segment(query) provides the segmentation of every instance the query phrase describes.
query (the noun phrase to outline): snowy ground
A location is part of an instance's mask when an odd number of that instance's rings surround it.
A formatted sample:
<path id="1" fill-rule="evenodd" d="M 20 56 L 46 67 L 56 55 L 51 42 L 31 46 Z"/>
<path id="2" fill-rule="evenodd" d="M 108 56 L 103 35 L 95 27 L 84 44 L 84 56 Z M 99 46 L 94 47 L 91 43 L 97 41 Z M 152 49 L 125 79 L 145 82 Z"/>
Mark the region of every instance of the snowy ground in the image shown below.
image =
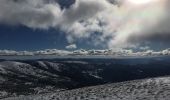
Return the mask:
<path id="1" fill-rule="evenodd" d="M 64 100 L 75 100 L 93 99 L 101 100 L 99 99 L 114 100 L 155 100 L 155 98 L 158 100 L 170 100 L 168 98 L 170 94 L 170 77 L 158 78 L 151 78 L 153 77 L 170 76 L 170 66 L 169 57 L 165 57 L 161 58 L 156 58 L 148 59 L 144 58 L 136 59 L 65 59 L 43 60 L 26 60 L 6 61 L 4 60 L 0 61 L 0 99 L 19 100 L 51 100 L 55 99 Z M 144 80 L 138 80 L 140 79 L 146 79 Z M 135 81 L 129 81 L 131 80 L 137 80 Z M 115 83 L 117 82 L 123 82 L 121 83 Z M 101 85 L 105 83 L 107 85 Z"/>
<path id="2" fill-rule="evenodd" d="M 157 78 L 138 80 L 134 81 L 130 81 L 118 83 L 109 84 L 96 86 L 91 87 L 83 88 L 72 90 L 60 92 L 53 93 L 40 95 L 35 95 L 19 97 L 3 99 L 6 100 L 169 100 L 170 96 L 170 77 L 164 77 L 162 78 Z"/>

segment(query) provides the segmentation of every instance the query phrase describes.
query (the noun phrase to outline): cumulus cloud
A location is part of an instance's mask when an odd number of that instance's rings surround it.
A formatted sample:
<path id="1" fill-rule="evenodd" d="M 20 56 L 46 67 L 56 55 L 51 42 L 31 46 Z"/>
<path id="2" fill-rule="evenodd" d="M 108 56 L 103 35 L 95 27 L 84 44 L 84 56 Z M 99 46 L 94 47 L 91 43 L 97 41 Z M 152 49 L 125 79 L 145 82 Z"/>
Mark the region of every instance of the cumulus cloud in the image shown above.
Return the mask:
<path id="1" fill-rule="evenodd" d="M 40 28 L 47 29 L 47 28 L 55 26 L 56 22 L 53 21 L 57 21 L 60 16 L 61 11 L 58 4 L 56 3 L 52 3 L 48 2 L 47 4 L 46 0 L 0 0 L 0 22 L 5 24 L 14 25 L 23 25 L 32 28 Z"/>
<path id="2" fill-rule="evenodd" d="M 76 44 L 72 44 L 65 47 L 67 49 L 76 49 L 77 47 L 77 45 Z"/>
<path id="3" fill-rule="evenodd" d="M 150 48 L 151 47 L 147 46 L 142 47 L 142 46 L 138 49 L 143 50 L 149 50 Z"/>
<path id="4" fill-rule="evenodd" d="M 142 4 L 137 4 L 129 1 L 133 0 L 76 0 L 73 4 L 66 8 L 62 9 L 61 5 L 58 2 L 58 0 L 0 0 L 0 23 L 11 25 L 23 25 L 32 28 L 48 29 L 51 28 L 59 28 L 67 34 L 67 38 L 70 43 L 74 42 L 77 39 L 84 38 L 88 38 L 92 36 L 94 32 L 102 33 L 101 35 L 97 35 L 94 40 L 96 40 L 94 44 L 101 44 L 97 42 L 106 41 L 106 45 L 110 48 L 121 48 L 134 47 L 138 46 L 143 43 L 148 42 L 162 41 L 169 44 L 170 36 L 170 21 L 169 7 L 170 3 L 169 0 L 152 0 L 148 3 Z"/>

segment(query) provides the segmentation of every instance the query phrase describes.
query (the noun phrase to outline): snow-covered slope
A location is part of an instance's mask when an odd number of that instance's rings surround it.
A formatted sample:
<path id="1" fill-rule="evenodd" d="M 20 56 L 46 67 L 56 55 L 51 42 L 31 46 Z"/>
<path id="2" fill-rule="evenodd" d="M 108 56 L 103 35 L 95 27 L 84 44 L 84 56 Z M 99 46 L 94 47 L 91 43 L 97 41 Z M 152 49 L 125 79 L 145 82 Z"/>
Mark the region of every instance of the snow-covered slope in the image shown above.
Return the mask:
<path id="1" fill-rule="evenodd" d="M 111 83 L 127 81 L 147 78 L 165 76 L 170 76 L 170 61 L 169 63 L 170 58 L 160 58 L 144 59 L 146 58 L 134 59 L 98 59 L 94 59 L 64 59 L 42 60 L 31 60 L 3 61 L 5 60 L 0 61 L 0 99 L 4 99 L 4 98 L 24 96 L 31 95 L 37 95 L 51 93 L 61 93 L 59 94 L 66 93 L 60 91 L 73 90 L 73 92 L 68 92 L 68 94 L 73 95 L 70 93 L 78 93 L 72 89 L 76 89 L 85 87 L 94 86 Z M 109 86 L 111 85 L 106 85 L 106 87 L 102 86 L 104 89 L 115 88 L 114 91 L 115 91 L 116 87 L 123 88 L 129 87 L 123 83 L 119 83 L 114 87 Z M 163 79 L 158 79 L 162 81 L 156 82 L 154 78 L 152 83 L 158 83 L 158 86 L 164 85 L 163 80 L 166 82 L 170 82 L 168 77 L 167 80 Z M 98 90 L 89 90 L 83 89 L 78 89 L 84 94 L 83 90 L 84 91 L 100 91 Z M 147 82 L 143 84 L 151 84 L 152 81 Z M 134 81 L 138 83 L 137 86 L 140 85 L 138 81 Z M 128 84 L 132 84 L 134 82 L 128 82 Z M 120 91 L 125 91 L 124 89 Z M 105 95 L 108 97 L 110 95 Z M 112 85 L 115 86 L 115 84 Z"/>
<path id="2" fill-rule="evenodd" d="M 89 70 L 87 65 L 83 62 L 84 63 L 78 62 L 67 62 L 59 63 L 52 61 L 3 61 L 1 62 L 0 63 L 0 99 L 12 96 L 27 95 L 35 94 L 39 94 L 57 91 L 68 89 L 71 89 L 96 84 L 97 82 L 102 83 L 99 81 L 102 79 L 100 79 L 93 74 L 95 69 Z M 92 81 L 87 81 L 90 80 Z"/>
<path id="3" fill-rule="evenodd" d="M 169 100 L 170 96 L 170 77 L 164 77 L 162 78 L 155 78 L 139 80 L 134 81 L 130 81 L 119 83 L 109 84 L 91 87 L 86 88 L 82 88 L 73 90 L 66 91 L 53 93 L 40 95 L 34 95 L 19 97 L 3 99 L 6 100 Z"/>

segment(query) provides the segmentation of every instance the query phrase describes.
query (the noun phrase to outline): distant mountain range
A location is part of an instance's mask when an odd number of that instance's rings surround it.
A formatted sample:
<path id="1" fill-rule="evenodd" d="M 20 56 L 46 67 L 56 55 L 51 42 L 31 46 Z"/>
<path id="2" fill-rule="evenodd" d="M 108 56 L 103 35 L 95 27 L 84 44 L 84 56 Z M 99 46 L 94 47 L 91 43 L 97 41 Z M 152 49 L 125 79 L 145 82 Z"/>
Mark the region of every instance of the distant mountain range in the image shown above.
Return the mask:
<path id="1" fill-rule="evenodd" d="M 99 59 L 95 58 L 91 59 L 87 58 L 88 59 L 83 59 L 79 58 L 75 59 L 53 59 L 49 60 L 45 59 L 41 60 L 24 60 L 6 61 L 4 60 L 0 61 L 0 97 L 1 99 L 9 97 L 15 97 L 25 95 L 32 95 L 48 93 L 54 93 L 60 91 L 70 90 L 90 86 L 94 86 L 103 84 L 119 82 L 133 80 L 153 77 L 157 77 L 170 75 L 170 57 L 155 57 L 151 58 L 133 58 L 129 59 L 125 58 L 117 59 Z"/>

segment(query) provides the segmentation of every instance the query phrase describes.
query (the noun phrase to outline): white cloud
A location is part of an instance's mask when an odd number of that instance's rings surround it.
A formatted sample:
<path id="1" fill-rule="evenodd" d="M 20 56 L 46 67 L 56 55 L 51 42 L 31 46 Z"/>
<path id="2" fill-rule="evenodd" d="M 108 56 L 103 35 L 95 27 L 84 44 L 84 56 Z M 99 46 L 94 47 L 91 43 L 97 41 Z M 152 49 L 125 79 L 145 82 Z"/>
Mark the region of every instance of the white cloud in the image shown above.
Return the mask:
<path id="1" fill-rule="evenodd" d="M 148 46 L 143 46 L 145 47 L 141 47 L 138 49 L 143 50 L 149 50 L 151 48 Z"/>
<path id="2" fill-rule="evenodd" d="M 45 0 L 0 0 L 0 22 L 5 24 L 16 25 L 24 25 L 31 28 L 39 28 L 48 29 L 49 27 L 53 27 L 56 23 L 56 22 L 60 16 L 61 11 L 58 4 L 56 3 L 50 4 L 52 3 L 45 3 Z"/>
<path id="3" fill-rule="evenodd" d="M 150 50 L 146 50 L 139 52 L 134 52 L 133 50 L 129 49 L 116 49 L 118 50 L 113 49 L 97 50 L 84 50 L 84 49 L 68 51 L 66 50 L 50 49 L 43 50 L 37 51 L 22 51 L 6 50 L 0 50 L 0 56 L 29 56 L 45 55 L 62 56 L 70 56 L 68 55 L 74 56 L 78 56 L 76 55 L 81 56 L 81 55 L 84 56 L 99 56 L 99 55 L 103 56 L 120 57 L 125 57 L 123 56 L 132 57 L 139 57 L 143 56 L 145 57 L 150 56 L 148 57 L 153 56 L 157 56 L 170 55 L 170 50 L 169 48 L 164 50 L 158 51 Z"/>
<path id="4" fill-rule="evenodd" d="M 70 8 L 66 9 L 61 9 L 59 4 L 53 0 L 0 0 L 0 23 L 12 25 L 23 25 L 32 28 L 48 29 L 49 28 L 59 28 L 66 32 L 68 41 L 71 43 L 78 38 L 78 39 L 83 38 L 87 38 L 91 37 L 94 32 L 99 32 L 103 34 L 98 36 L 93 40 L 96 40 L 94 44 L 99 44 L 100 40 L 106 40 L 108 44 L 102 44 L 107 46 L 110 48 L 118 48 L 135 47 L 139 45 L 144 41 L 146 42 L 159 41 L 170 42 L 170 32 L 170 28 L 169 4 L 170 4 L 169 0 L 154 0 L 153 2 L 143 5 L 136 5 L 128 2 L 128 0 L 76 0 L 74 4 Z M 110 37 L 110 40 L 107 40 L 107 37 Z"/>
<path id="5" fill-rule="evenodd" d="M 76 44 L 72 44 L 65 47 L 67 49 L 76 49 L 77 47 L 77 45 Z"/>

